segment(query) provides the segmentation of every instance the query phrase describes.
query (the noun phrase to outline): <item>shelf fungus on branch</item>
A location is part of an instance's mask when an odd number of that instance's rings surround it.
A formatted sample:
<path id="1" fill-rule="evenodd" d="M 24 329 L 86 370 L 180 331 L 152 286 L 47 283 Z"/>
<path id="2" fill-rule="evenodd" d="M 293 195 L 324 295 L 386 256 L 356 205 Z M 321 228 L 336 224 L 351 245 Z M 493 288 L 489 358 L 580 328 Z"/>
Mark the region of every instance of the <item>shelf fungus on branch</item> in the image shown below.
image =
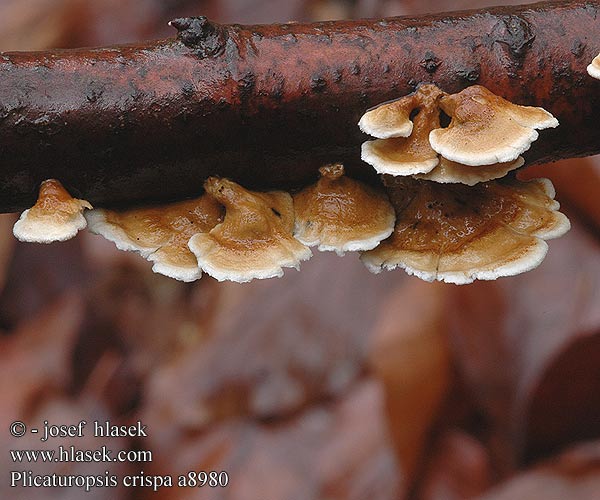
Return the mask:
<path id="1" fill-rule="evenodd" d="M 600 54 L 593 59 L 591 64 L 587 66 L 587 71 L 590 76 L 597 79 L 600 79 Z"/>
<path id="2" fill-rule="evenodd" d="M 344 175 L 344 167 L 340 164 L 332 164 L 319 168 L 321 176 L 317 183 L 306 188 L 293 196 L 295 215 L 295 237 L 306 246 L 318 246 L 319 251 L 334 251 L 341 256 L 347 251 L 360 251 L 373 249 L 383 240 L 389 237 L 394 229 L 395 213 L 384 190 L 379 190 Z"/>
<path id="3" fill-rule="evenodd" d="M 447 185 L 409 178 L 387 178 L 390 199 L 396 210 L 397 220 L 394 233 L 378 247 L 361 255 L 361 259 L 372 272 L 399 267 L 427 281 L 437 280 L 458 284 L 468 284 L 476 279 L 489 280 L 521 273 L 537 267 L 545 257 L 548 247 L 544 240 L 561 236 L 571 227 L 568 219 L 558 211 L 559 205 L 554 199 L 554 190 L 550 181 L 544 178 L 522 183 L 510 176 L 500 180 L 481 183 L 471 187 L 458 184 Z"/>
<path id="4" fill-rule="evenodd" d="M 439 101 L 440 109 L 452 118 L 448 127 L 432 131 L 429 138 L 433 149 L 449 160 L 472 166 L 488 165 L 513 161 L 530 148 L 531 143 L 537 139 L 540 134 L 535 130 L 558 127 L 558 120 L 551 114 L 542 108 L 516 105 L 494 94 L 483 86 L 475 85 L 465 89 L 457 94 L 442 97 Z"/>
<path id="5" fill-rule="evenodd" d="M 411 175 L 441 183 L 461 183 L 471 185 L 503 177 L 510 171 L 522 166 L 524 162 L 520 156 L 538 137 L 537 129 L 556 127 L 559 123 L 550 113 L 541 108 L 516 105 L 494 94 L 482 86 L 474 85 L 454 95 L 448 95 L 432 84 L 423 84 L 412 94 L 395 101 L 381 105 L 365 113 L 358 124 L 361 130 L 380 139 L 365 142 L 362 147 L 362 159 L 373 166 L 378 172 L 399 176 Z M 444 114 L 451 119 L 448 127 L 442 127 L 441 118 Z"/>
<path id="6" fill-rule="evenodd" d="M 229 180 L 212 177 L 205 182 L 205 191 L 225 207 L 224 220 L 207 233 L 194 235 L 189 242 L 189 248 L 196 256 L 201 269 L 219 281 L 229 280 L 239 282 L 282 276 L 284 267 L 298 268 L 301 261 L 308 260 L 312 255 L 311 250 L 293 237 L 294 221 L 294 209 L 291 195 L 285 192 L 278 191 L 262 193 L 249 191 Z"/>
<path id="7" fill-rule="evenodd" d="M 474 167 L 451 161 L 443 157 L 440 158 L 440 162 L 437 168 L 426 174 L 415 175 L 414 177 L 439 183 L 461 183 L 469 186 L 473 186 L 478 183 L 492 180 L 504 177 L 511 171 L 523 166 L 525 162 L 523 157 L 519 156 L 514 162 L 499 163 Z"/>
<path id="8" fill-rule="evenodd" d="M 440 127 L 440 113 L 436 101 L 445 94 L 437 86 L 430 84 L 423 84 L 414 93 L 391 102 L 383 104 L 365 113 L 359 122 L 360 130 L 378 139 L 363 143 L 361 155 L 363 160 L 373 166 L 378 173 L 394 175 L 408 175 L 428 173 L 439 164 L 438 155 L 430 146 L 429 135 L 432 130 Z"/>
<path id="9" fill-rule="evenodd" d="M 150 200 L 154 203 L 195 197 L 195 184 L 215 174 L 261 190 L 297 189 L 308 185 L 323 164 L 338 160 L 357 173 L 357 151 L 364 140 L 356 124 L 367 108 L 414 91 L 416 82 L 427 80 L 453 92 L 475 80 L 514 103 L 548 107 L 565 125 L 561 133 L 544 133 L 526 154 L 528 165 L 600 153 L 600 129 L 595 121 L 600 112 L 597 87 L 584 70 L 599 50 L 600 0 L 557 0 L 421 16 L 347 21 L 261 25 L 218 24 L 202 17 L 176 20 L 177 37 L 120 46 L 37 52 L 3 52 L 0 58 L 0 165 L 5 182 L 0 185 L 0 212 L 22 211 L 35 203 L 30 197 L 38 181 L 50 177 L 61 179 L 96 206 L 133 206 Z M 177 1 L 147 0 L 154 4 L 173 4 Z"/>
<path id="10" fill-rule="evenodd" d="M 86 214 L 90 231 L 103 236 L 114 243 L 120 250 L 135 251 L 148 260 L 154 263 L 153 271 L 181 281 L 189 282 L 201 278 L 201 271 L 195 256 L 188 248 L 188 242 L 193 235 L 210 231 L 223 219 L 223 210 L 221 205 L 211 196 L 205 194 L 196 199 L 153 207 L 133 209 L 121 212 L 101 209 L 92 210 Z"/>
<path id="11" fill-rule="evenodd" d="M 64 241 L 72 238 L 82 229 L 86 228 L 86 220 L 83 215 L 84 209 L 92 209 L 91 204 L 85 200 L 73 198 L 57 179 L 48 179 L 40 185 L 38 198 L 36 204 L 31 208 L 23 212 L 13 228 L 13 233 L 18 240 L 26 242 L 49 243 L 57 241 Z"/>

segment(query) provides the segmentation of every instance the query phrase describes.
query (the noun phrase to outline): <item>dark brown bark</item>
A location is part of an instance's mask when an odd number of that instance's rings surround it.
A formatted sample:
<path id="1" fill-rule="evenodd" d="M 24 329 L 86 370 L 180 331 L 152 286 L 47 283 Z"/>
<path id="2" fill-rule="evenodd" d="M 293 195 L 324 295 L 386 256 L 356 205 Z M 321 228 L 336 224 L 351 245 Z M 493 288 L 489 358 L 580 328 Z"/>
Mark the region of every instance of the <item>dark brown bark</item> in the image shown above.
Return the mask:
<path id="1" fill-rule="evenodd" d="M 314 178 L 319 165 L 342 160 L 352 174 L 365 178 L 373 175 L 369 166 L 360 162 L 360 143 L 366 139 L 355 124 L 369 106 L 412 92 L 419 82 L 432 82 L 452 93 L 476 82 L 517 103 L 546 107 L 562 122 L 558 130 L 544 131 L 526 157 L 532 163 L 600 152 L 600 83 L 587 76 L 585 68 L 600 49 L 600 1 L 577 0 L 431 16 L 415 19 L 399 18 L 371 21 L 255 26 L 218 26 L 200 18 L 176 21 L 179 38 L 123 47 L 28 53 L 0 54 L 0 211 L 15 211 L 32 205 L 40 181 L 51 177 L 59 179 L 73 194 L 99 205 L 129 204 L 144 200 L 161 200 L 197 194 L 207 175 L 228 176 L 250 187 L 294 188 Z"/>

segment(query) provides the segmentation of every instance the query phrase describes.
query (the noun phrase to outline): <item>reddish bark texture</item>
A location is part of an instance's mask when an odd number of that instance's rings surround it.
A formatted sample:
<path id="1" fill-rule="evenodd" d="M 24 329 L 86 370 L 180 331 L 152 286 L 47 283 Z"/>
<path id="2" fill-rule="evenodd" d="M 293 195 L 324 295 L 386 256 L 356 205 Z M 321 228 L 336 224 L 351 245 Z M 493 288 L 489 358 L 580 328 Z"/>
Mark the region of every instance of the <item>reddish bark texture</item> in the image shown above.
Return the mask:
<path id="1" fill-rule="evenodd" d="M 202 18 L 177 20 L 178 38 L 125 47 L 0 54 L 0 211 L 17 211 L 33 204 L 39 182 L 50 177 L 59 178 L 73 194 L 99 205 L 129 204 L 144 200 L 164 200 L 198 193 L 205 177 L 216 174 L 230 177 L 250 187 L 293 188 L 314 179 L 318 167 L 327 162 L 343 161 L 354 175 L 367 178 L 375 174 L 359 158 L 359 144 L 365 139 L 355 124 L 369 106 L 412 92 L 419 82 L 433 82 L 452 93 L 477 82 L 517 103 L 546 107 L 560 119 L 561 128 L 544 132 L 526 157 L 531 163 L 600 152 L 600 132 L 595 119 L 600 113 L 600 84 L 586 75 L 585 67 L 600 50 L 600 1 L 562 1 L 407 19 L 253 26 L 215 25 Z"/>

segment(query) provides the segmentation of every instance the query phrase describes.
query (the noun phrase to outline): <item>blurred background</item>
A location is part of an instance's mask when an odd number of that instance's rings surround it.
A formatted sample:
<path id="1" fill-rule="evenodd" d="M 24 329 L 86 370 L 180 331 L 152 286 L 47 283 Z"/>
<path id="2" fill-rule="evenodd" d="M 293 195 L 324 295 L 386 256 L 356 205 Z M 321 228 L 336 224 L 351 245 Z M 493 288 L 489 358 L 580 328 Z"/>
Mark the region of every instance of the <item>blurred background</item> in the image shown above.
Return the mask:
<path id="1" fill-rule="evenodd" d="M 600 162 L 590 157 L 530 168 L 524 177 L 550 176 L 573 227 L 565 237 L 551 242 L 548 257 L 538 269 L 518 277 L 460 287 L 424 283 L 399 271 L 372 276 L 352 253 L 343 258 L 319 252 L 297 272 L 288 269 L 284 278 L 246 284 L 218 283 L 207 276 L 189 285 L 151 273 L 151 264 L 132 254 L 117 251 L 112 243 L 84 231 L 70 242 L 40 245 L 15 242 L 11 232 L 16 215 L 0 215 L 0 491 L 0 499 L 136 499 L 319 500 L 600 499 Z M 219 22 L 260 23 L 406 15 L 497 5 L 502 1 L 377 0 L 0 0 L 0 51 L 115 44 L 175 35 L 166 22 L 183 15 L 205 15 Z M 80 489 L 10 488 L 7 470 L 68 474 L 178 475 L 193 471 L 227 471 L 230 479 L 225 489 L 195 488 L 97 488 L 86 494 Z M 60 444 L 93 449 L 107 444 L 112 450 L 152 450 L 153 462 L 108 464 L 14 464 L 7 450 L 55 448 Z M 8 424 L 17 419 L 39 427 L 44 419 L 61 425 L 96 420 L 122 425 L 143 421 L 149 437 L 104 439 L 90 437 L 41 443 L 38 436 L 10 437 Z"/>

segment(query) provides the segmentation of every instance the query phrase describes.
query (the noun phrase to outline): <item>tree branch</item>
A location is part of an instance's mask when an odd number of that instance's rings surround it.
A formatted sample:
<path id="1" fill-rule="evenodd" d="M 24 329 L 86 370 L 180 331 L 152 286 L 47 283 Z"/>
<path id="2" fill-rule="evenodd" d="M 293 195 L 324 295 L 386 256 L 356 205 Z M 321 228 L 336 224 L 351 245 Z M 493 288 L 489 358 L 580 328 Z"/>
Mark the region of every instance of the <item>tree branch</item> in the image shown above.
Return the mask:
<path id="1" fill-rule="evenodd" d="M 415 19 L 397 18 L 381 20 L 256 26 L 218 25 L 201 18 L 174 21 L 179 38 L 128 46 L 29 53 L 0 54 L 0 211 L 15 211 L 33 205 L 40 181 L 57 177 L 74 195 L 100 205 L 130 204 L 143 200 L 161 200 L 197 194 L 205 177 L 214 174 L 233 178 L 249 187 L 293 188 L 314 179 L 319 165 L 342 160 L 353 175 L 364 178 L 375 175 L 360 160 L 360 144 L 365 140 L 356 123 L 368 107 L 410 93 L 421 82 L 433 82 L 449 93 L 477 83 L 516 103 L 546 107 L 562 122 L 560 128 L 544 132 L 526 157 L 530 164 L 600 152 L 600 83 L 587 76 L 585 67 L 600 50 L 600 1 L 576 0 L 430 16 Z"/>

